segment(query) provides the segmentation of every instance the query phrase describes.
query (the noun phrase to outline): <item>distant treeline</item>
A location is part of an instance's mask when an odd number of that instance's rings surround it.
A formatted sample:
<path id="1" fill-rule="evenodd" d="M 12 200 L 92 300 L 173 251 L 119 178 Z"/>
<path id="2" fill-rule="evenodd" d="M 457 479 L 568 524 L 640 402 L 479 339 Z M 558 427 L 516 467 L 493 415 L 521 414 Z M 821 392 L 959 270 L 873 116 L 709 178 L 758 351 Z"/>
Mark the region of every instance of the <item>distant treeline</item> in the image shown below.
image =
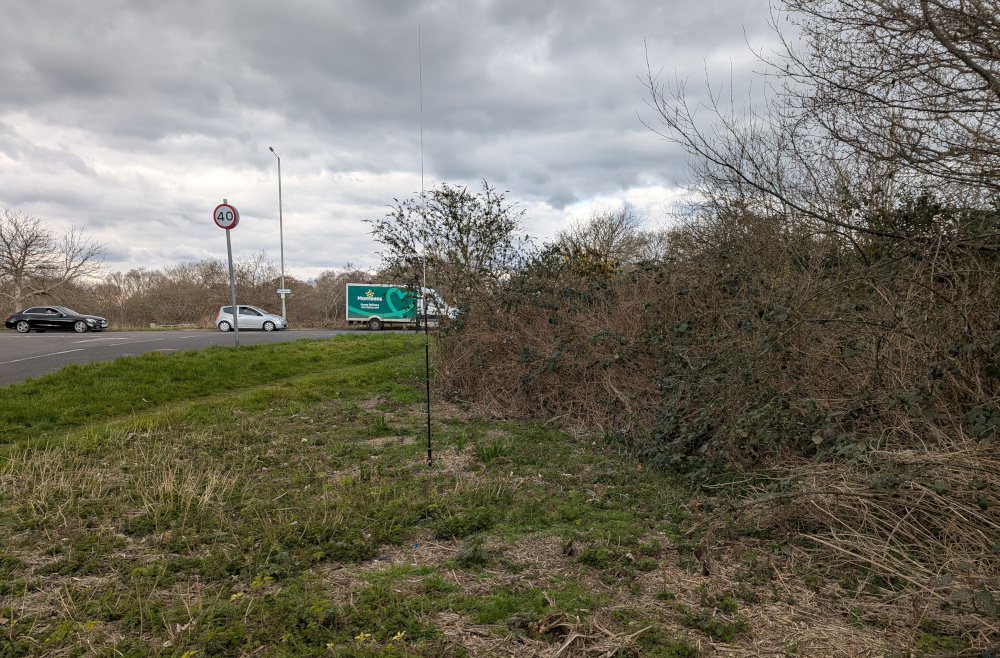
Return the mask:
<path id="1" fill-rule="evenodd" d="M 230 302 L 228 264 L 220 259 L 206 259 L 201 261 L 182 263 L 159 269 L 139 268 L 71 282 L 48 294 L 29 297 L 23 305 L 51 304 L 67 306 L 77 311 L 106 317 L 113 328 L 147 327 L 151 324 L 211 326 L 220 307 Z M 374 273 L 349 266 L 341 270 L 327 270 L 313 280 L 305 281 L 286 275 L 284 285 L 293 292 L 285 300 L 291 326 L 325 326 L 343 323 L 345 311 L 345 284 L 349 282 L 367 282 L 376 280 Z M 238 303 L 254 305 L 280 314 L 281 305 L 277 290 L 280 286 L 279 269 L 265 252 L 235 261 L 234 270 Z"/>

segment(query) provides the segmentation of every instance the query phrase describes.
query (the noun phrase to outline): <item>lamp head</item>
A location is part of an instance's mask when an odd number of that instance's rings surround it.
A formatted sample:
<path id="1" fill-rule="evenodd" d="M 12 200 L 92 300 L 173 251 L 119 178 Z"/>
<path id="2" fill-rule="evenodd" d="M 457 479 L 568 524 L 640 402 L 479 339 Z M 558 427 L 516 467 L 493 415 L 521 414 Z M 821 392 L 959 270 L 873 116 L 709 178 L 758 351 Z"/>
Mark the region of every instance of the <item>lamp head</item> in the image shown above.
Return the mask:
<path id="1" fill-rule="evenodd" d="M 269 147 L 269 149 L 273 154 L 274 152 L 274 151 L 273 147 Z"/>

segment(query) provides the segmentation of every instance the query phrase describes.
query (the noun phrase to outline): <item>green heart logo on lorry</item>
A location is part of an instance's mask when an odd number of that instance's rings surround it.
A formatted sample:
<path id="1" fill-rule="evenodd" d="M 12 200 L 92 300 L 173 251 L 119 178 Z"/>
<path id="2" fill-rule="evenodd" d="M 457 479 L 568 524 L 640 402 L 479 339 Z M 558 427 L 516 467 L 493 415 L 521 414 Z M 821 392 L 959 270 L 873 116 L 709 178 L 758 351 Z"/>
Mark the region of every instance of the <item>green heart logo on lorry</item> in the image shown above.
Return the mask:
<path id="1" fill-rule="evenodd" d="M 404 288 L 374 284 L 347 284 L 347 321 L 354 321 L 360 320 L 366 322 L 371 318 L 379 318 L 384 321 L 407 322 L 414 320 L 417 312 L 416 295 Z"/>
<path id="2" fill-rule="evenodd" d="M 391 311 L 394 316 L 402 317 L 412 308 L 413 304 L 412 296 L 407 291 L 396 288 L 390 288 L 386 294 L 386 301 Z"/>

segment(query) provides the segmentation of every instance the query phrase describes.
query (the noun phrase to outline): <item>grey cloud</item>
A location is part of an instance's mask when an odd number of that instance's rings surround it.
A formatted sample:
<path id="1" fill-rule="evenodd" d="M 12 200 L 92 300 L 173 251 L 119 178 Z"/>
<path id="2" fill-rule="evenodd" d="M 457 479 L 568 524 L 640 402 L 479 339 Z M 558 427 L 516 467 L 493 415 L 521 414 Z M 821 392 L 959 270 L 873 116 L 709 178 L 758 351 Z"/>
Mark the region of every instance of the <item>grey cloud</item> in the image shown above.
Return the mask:
<path id="1" fill-rule="evenodd" d="M 562 190 L 556 190 L 549 198 L 545 200 L 548 205 L 558 209 L 564 209 L 569 206 L 578 202 L 579 198 L 570 191 L 564 189 Z"/>
<path id="2" fill-rule="evenodd" d="M 667 186 L 683 176 L 683 155 L 642 128 L 636 113 L 647 114 L 642 84 L 647 46 L 653 68 L 700 81 L 707 59 L 734 53 L 733 71 L 740 84 L 752 67 L 743 39 L 767 39 L 767 0 L 718 0 L 700 3 L 641 0 L 440 0 L 408 3 L 386 0 L 299 0 L 281 4 L 263 0 L 145 3 L 116 0 L 11 0 L 0 29 L 0 201 L 45 210 L 115 238 L 131 235 L 132 252 L 157 263 L 218 248 L 178 247 L 178 235 L 218 242 L 203 206 L 239 189 L 249 226 L 240 241 L 276 253 L 266 219 L 274 216 L 275 163 L 266 146 L 274 146 L 283 159 L 286 220 L 319 223 L 317 206 L 327 203 L 351 204 L 345 214 L 316 229 L 343 247 L 373 253 L 362 219 L 382 213 L 392 197 L 411 196 L 415 183 L 399 183 L 399 172 L 419 173 L 417 25 L 422 25 L 425 157 L 428 185 L 440 180 L 476 185 L 483 177 L 527 203 L 548 203 L 557 209 L 655 182 Z M 140 233 L 130 222 L 145 206 L 155 209 Z M 293 245 L 286 247 L 302 261 L 329 262 Z M 144 240 L 171 246 L 167 250 L 143 246 Z M 357 252 L 341 260 L 363 261 Z"/>
<path id="3" fill-rule="evenodd" d="M 131 260 L 135 251 L 127 246 L 114 242 L 112 243 L 105 243 L 105 257 L 107 261 L 114 262 L 127 262 Z"/>

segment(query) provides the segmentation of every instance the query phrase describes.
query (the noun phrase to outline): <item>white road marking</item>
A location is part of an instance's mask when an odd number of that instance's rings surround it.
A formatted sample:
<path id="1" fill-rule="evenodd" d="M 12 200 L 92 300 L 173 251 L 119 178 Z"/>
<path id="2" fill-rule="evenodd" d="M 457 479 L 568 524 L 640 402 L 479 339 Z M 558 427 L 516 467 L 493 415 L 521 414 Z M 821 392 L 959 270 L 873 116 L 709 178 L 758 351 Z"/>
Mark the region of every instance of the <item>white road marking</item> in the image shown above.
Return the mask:
<path id="1" fill-rule="evenodd" d="M 98 341 L 119 340 L 117 341 L 127 340 L 130 338 L 126 337 L 103 337 L 101 338 L 94 338 L 82 340 L 74 341 L 75 344 Z"/>
<path id="2" fill-rule="evenodd" d="M 156 339 L 141 341 L 133 341 L 126 343 L 121 343 L 118 345 L 131 344 L 137 344 L 153 342 L 162 342 L 166 339 Z"/>
<path id="3" fill-rule="evenodd" d="M 42 358 L 58 355 L 81 351 L 84 351 L 84 347 L 76 349 L 41 355 L 8 361 L 0 362 L 0 365 L 4 365 L 33 359 Z"/>

